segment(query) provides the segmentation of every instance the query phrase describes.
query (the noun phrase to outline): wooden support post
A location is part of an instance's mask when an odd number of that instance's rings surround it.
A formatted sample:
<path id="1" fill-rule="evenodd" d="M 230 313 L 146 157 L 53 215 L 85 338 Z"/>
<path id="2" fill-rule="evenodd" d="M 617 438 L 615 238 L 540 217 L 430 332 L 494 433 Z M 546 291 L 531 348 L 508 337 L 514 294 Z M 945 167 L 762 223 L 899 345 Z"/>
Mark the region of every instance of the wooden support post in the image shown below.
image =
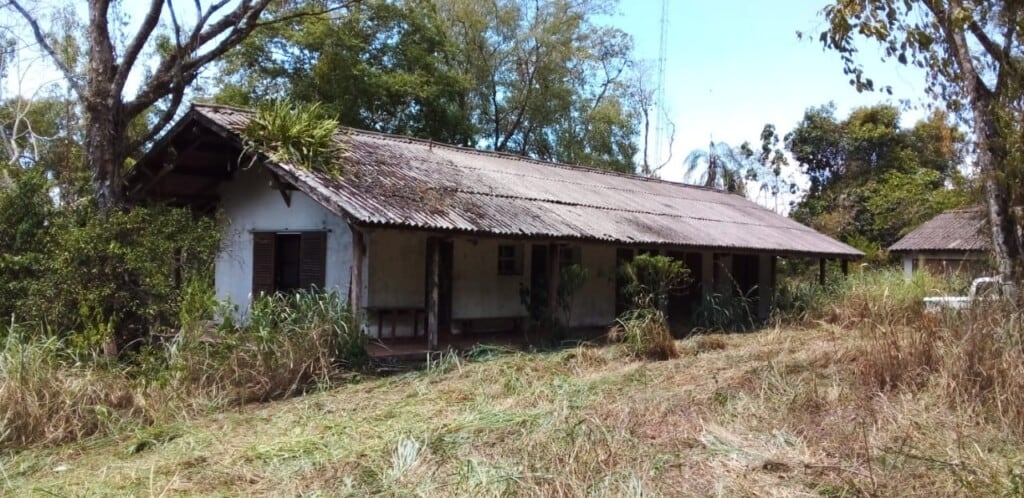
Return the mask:
<path id="1" fill-rule="evenodd" d="M 825 285 L 826 281 L 826 277 L 827 259 L 825 258 L 819 258 L 819 285 Z"/>
<path id="2" fill-rule="evenodd" d="M 558 244 L 549 244 L 548 249 L 548 302 L 547 304 L 548 312 L 553 319 L 558 314 L 558 292 L 560 277 L 560 248 Z"/>
<path id="3" fill-rule="evenodd" d="M 849 275 L 849 260 L 845 259 L 841 259 L 841 267 L 844 277 Z"/>
<path id="4" fill-rule="evenodd" d="M 701 253 L 701 282 L 702 294 L 706 299 L 714 293 L 714 253 L 706 251 Z"/>
<path id="5" fill-rule="evenodd" d="M 364 278 L 363 273 L 366 257 L 366 247 L 364 237 L 362 232 L 354 226 L 350 225 L 352 237 L 352 258 L 350 272 L 349 303 L 352 312 L 358 314 L 363 306 L 362 298 L 363 282 Z"/>
<path id="6" fill-rule="evenodd" d="M 773 282 L 774 262 L 775 256 L 763 254 L 758 256 L 758 317 L 763 320 L 768 318 L 771 308 L 771 302 L 774 294 L 773 287 Z"/>
<path id="7" fill-rule="evenodd" d="M 429 237 L 427 240 L 426 254 L 428 263 L 427 276 L 427 329 L 428 349 L 433 350 L 437 348 L 438 344 L 440 309 L 440 240 L 435 237 Z"/>

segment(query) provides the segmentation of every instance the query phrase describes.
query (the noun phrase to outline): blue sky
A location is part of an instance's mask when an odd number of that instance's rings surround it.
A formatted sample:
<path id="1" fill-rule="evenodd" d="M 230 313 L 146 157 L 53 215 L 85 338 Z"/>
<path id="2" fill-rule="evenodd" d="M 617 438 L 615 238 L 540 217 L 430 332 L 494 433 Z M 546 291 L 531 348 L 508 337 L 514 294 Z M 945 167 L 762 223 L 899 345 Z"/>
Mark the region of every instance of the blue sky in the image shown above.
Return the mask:
<path id="1" fill-rule="evenodd" d="M 877 46 L 864 43 L 860 59 L 875 82 L 893 85 L 893 96 L 880 93 L 857 93 L 843 74 L 841 61 L 834 52 L 824 52 L 816 36 L 825 28 L 825 21 L 818 13 L 828 2 L 821 0 L 793 0 L 773 1 L 751 0 L 669 0 L 667 58 L 665 87 L 669 113 L 677 128 L 673 159 L 660 173 L 665 179 L 680 180 L 683 175 L 682 158 L 693 149 L 706 147 L 710 139 L 736 145 L 748 140 L 756 144 L 764 123 L 773 123 L 783 134 L 792 129 L 801 118 L 806 108 L 835 101 L 839 116 L 858 106 L 907 99 L 918 104 L 926 102 L 923 72 L 894 62 L 880 62 L 881 53 Z M 658 59 L 660 0 L 622 0 L 619 14 L 607 20 L 635 37 L 636 57 L 653 61 Z M 923 110 L 904 111 L 903 125 L 910 125 L 925 114 Z M 810 39 L 797 40 L 797 30 L 811 34 Z"/>

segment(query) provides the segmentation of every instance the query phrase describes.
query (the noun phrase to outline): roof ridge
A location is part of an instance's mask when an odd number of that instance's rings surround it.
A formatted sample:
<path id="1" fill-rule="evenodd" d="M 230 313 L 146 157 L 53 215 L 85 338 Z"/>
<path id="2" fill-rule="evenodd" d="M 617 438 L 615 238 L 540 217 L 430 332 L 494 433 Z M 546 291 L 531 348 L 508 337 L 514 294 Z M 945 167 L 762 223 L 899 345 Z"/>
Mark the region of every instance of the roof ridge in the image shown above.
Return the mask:
<path id="1" fill-rule="evenodd" d="M 635 173 L 627 173 L 603 169 L 585 165 L 543 160 L 517 154 L 501 151 L 485 150 L 422 138 L 405 135 L 400 135 L 340 125 L 338 131 L 347 132 L 387 140 L 441 147 L 464 153 L 469 153 L 495 157 L 535 164 L 541 166 L 560 168 L 599 174 L 633 180 L 639 180 L 698 190 L 731 195 L 739 195 L 734 193 L 711 187 L 696 185 L 640 175 Z M 255 113 L 253 109 L 229 105 L 212 103 L 193 102 L 192 107 L 203 107 L 224 109 L 251 114 Z"/>

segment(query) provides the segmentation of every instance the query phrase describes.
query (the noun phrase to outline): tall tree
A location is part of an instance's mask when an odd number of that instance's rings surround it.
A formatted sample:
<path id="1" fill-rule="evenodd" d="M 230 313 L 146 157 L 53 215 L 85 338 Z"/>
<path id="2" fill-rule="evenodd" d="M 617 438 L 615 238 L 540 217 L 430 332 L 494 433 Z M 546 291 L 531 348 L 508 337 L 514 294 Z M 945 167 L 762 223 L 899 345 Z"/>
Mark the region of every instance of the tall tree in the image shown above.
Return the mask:
<path id="1" fill-rule="evenodd" d="M 258 31 L 225 57 L 220 73 L 224 86 L 216 97 L 219 102 L 248 106 L 284 95 L 297 102 L 318 103 L 343 125 L 389 133 L 408 135 L 462 145 L 472 145 L 476 133 L 468 111 L 469 80 L 450 63 L 454 48 L 431 0 L 364 0 L 347 15 L 298 18 Z"/>
<path id="2" fill-rule="evenodd" d="M 1 8 L 23 19 L 39 47 L 59 70 L 81 105 L 84 122 L 85 162 L 90 172 L 97 205 L 104 214 L 121 201 L 121 181 L 127 158 L 142 145 L 156 137 L 173 119 L 189 88 L 207 65 L 216 60 L 262 25 L 275 21 L 261 16 L 272 0 L 215 1 L 205 6 L 199 1 L 192 3 L 192 12 L 177 8 L 171 0 L 150 0 L 132 32 L 125 29 L 133 23 L 123 22 L 116 0 L 93 0 L 89 1 L 84 43 L 88 60 L 80 70 L 74 52 L 63 51 L 55 41 L 63 37 L 46 31 L 39 10 L 22 0 L 10 0 Z M 320 2 L 321 10 L 341 8 L 345 3 Z M 147 121 L 139 134 L 132 133 L 133 122 Z M 309 8 L 298 12 L 281 13 L 282 17 L 310 13 Z M 134 74 L 140 79 L 137 85 L 128 85 Z"/>
<path id="3" fill-rule="evenodd" d="M 640 115 L 630 95 L 630 71 L 633 66 L 631 37 L 620 30 L 595 23 L 599 15 L 613 12 L 616 4 L 611 0 L 554 0 L 543 2 L 524 0 L 496 0 L 489 2 L 469 0 L 435 0 L 457 48 L 453 61 L 471 80 L 471 114 L 481 132 L 480 140 L 490 148 L 539 158 L 592 164 L 619 170 L 633 171 Z"/>
<path id="4" fill-rule="evenodd" d="M 686 176 L 697 184 L 745 196 L 747 194 L 746 183 L 751 173 L 753 153 L 748 144 L 744 144 L 739 147 L 734 147 L 722 142 L 710 141 L 707 149 L 700 149 L 692 151 L 684 158 L 684 165 L 686 169 Z"/>
<path id="5" fill-rule="evenodd" d="M 910 128 L 900 128 L 900 111 L 893 106 L 881 105 L 855 109 L 844 120 L 835 117 L 835 106 L 829 105 L 808 109 L 796 128 L 785 137 L 785 145 L 800 169 L 811 180 L 807 192 L 791 213 L 794 218 L 858 247 L 868 253 L 882 257 L 881 250 L 890 245 L 909 230 L 943 210 L 964 205 L 970 198 L 968 184 L 959 170 L 963 160 L 964 138 L 949 122 L 947 114 L 938 111 Z"/>
<path id="6" fill-rule="evenodd" d="M 840 54 L 852 82 L 858 89 L 871 90 L 876 87 L 856 59 L 858 37 L 882 43 L 888 58 L 926 70 L 929 93 L 942 102 L 951 113 L 971 126 L 975 163 L 982 177 L 993 246 L 1000 274 L 1009 280 L 1022 266 L 1018 226 L 1020 221 L 1011 208 L 1020 199 L 1021 161 L 1022 100 L 1024 96 L 1024 66 L 1021 25 L 1024 21 L 1024 2 L 1013 0 L 839 0 L 823 10 L 829 26 L 820 36 L 821 43 Z"/>
<path id="7" fill-rule="evenodd" d="M 341 123 L 356 127 L 409 135 L 540 158 L 633 172 L 641 114 L 633 75 L 632 40 L 625 32 L 595 23 L 598 15 L 611 12 L 615 4 L 610 0 L 497 0 L 490 3 L 466 0 L 366 0 L 345 19 L 304 19 L 259 32 L 227 57 L 222 73 L 230 84 L 217 98 L 222 101 L 245 104 L 285 94 L 295 100 L 320 102 L 335 113 Z"/>

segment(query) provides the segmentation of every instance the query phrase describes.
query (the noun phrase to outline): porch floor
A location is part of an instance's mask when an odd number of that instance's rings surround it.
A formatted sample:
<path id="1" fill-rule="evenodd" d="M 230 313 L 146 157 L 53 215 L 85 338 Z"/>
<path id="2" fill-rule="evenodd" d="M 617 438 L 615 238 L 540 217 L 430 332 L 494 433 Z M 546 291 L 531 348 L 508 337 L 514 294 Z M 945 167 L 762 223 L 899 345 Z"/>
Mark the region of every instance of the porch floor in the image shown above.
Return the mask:
<path id="1" fill-rule="evenodd" d="M 522 347 L 525 343 L 522 333 L 502 333 L 481 333 L 462 336 L 454 336 L 439 341 L 438 347 L 432 350 L 427 346 L 427 339 L 422 337 L 415 338 L 377 339 L 371 340 L 366 347 L 368 355 L 373 359 L 423 359 L 429 353 L 433 351 L 443 351 L 448 349 L 465 350 L 483 344 L 516 348 Z"/>
<path id="2" fill-rule="evenodd" d="M 450 348 L 456 350 L 467 350 L 478 345 L 485 345 L 505 347 L 512 349 L 520 349 L 529 344 L 523 332 L 492 332 L 453 336 L 440 340 L 438 347 L 432 350 L 427 347 L 427 341 L 425 337 L 404 338 L 372 339 L 366 346 L 369 357 L 376 360 L 425 360 L 427 353 L 446 350 Z M 571 343 L 575 341 L 600 342 L 604 340 L 607 332 L 607 327 L 580 327 L 571 329 L 566 335 L 566 342 Z"/>

